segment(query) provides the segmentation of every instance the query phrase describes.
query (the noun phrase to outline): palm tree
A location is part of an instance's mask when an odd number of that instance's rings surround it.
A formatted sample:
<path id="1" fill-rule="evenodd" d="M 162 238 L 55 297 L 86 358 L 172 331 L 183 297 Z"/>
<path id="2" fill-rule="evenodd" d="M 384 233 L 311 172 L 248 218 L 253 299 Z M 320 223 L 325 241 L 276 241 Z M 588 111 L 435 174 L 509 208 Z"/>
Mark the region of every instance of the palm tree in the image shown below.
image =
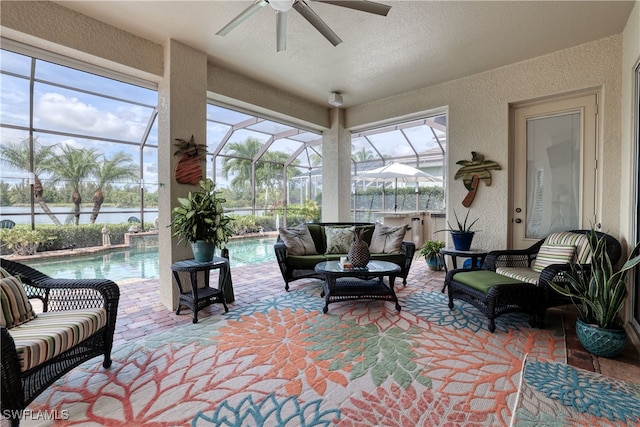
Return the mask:
<path id="1" fill-rule="evenodd" d="M 56 181 L 66 180 L 72 189 L 72 200 L 74 204 L 74 209 L 75 225 L 79 225 L 80 211 L 80 206 L 82 201 L 82 197 L 80 193 L 80 184 L 92 174 L 98 167 L 98 159 L 99 155 L 94 149 L 74 148 L 66 144 L 62 149 L 60 155 L 56 156 L 52 163 Z"/>
<path id="2" fill-rule="evenodd" d="M 491 186 L 491 174 L 490 170 L 500 170 L 501 166 L 497 163 L 495 161 L 485 160 L 483 155 L 479 154 L 476 152 L 472 151 L 472 161 L 462 160 L 455 163 L 463 166 L 455 174 L 454 179 L 462 178 L 466 189 L 468 190 L 468 194 L 462 201 L 463 206 L 468 208 L 474 200 L 475 196 L 480 180 L 484 181 L 487 186 Z"/>
<path id="3" fill-rule="evenodd" d="M 230 143 L 226 146 L 225 153 L 228 157 L 224 157 L 222 161 L 222 172 L 224 177 L 228 178 L 230 174 L 236 174 L 231 183 L 231 187 L 243 194 L 251 190 L 250 187 L 252 172 L 252 160 L 262 147 L 262 143 L 256 138 L 252 137 L 248 137 L 244 142 L 236 142 Z"/>
<path id="4" fill-rule="evenodd" d="M 289 154 L 279 151 L 267 151 L 262 157 L 260 162 L 256 166 L 256 187 L 264 190 L 265 197 L 264 204 L 265 209 L 268 208 L 269 193 L 272 189 L 277 191 L 278 187 L 282 188 L 283 178 L 283 167 L 285 162 L 288 158 Z M 297 170 L 295 167 L 299 162 L 297 159 L 289 165 L 294 167 L 289 170 L 295 170 L 297 175 Z"/>
<path id="5" fill-rule="evenodd" d="M 89 223 L 94 224 L 97 218 L 104 200 L 103 188 L 108 184 L 120 180 L 132 181 L 138 178 L 138 170 L 131 156 L 123 152 L 118 152 L 109 159 L 104 158 L 103 162 L 99 162 L 95 173 L 98 182 L 98 186 L 93 196 L 93 208 Z"/>
<path id="6" fill-rule="evenodd" d="M 62 225 L 58 219 L 49 208 L 43 197 L 44 191 L 40 176 L 45 172 L 51 171 L 51 161 L 54 155 L 52 146 L 43 146 L 39 144 L 36 137 L 33 141 L 33 166 L 34 182 L 33 191 L 34 199 L 45 213 L 50 217 L 55 225 Z M 31 157 L 30 136 L 17 143 L 3 143 L 0 147 L 0 156 L 3 162 L 10 167 L 27 172 L 31 172 Z"/>

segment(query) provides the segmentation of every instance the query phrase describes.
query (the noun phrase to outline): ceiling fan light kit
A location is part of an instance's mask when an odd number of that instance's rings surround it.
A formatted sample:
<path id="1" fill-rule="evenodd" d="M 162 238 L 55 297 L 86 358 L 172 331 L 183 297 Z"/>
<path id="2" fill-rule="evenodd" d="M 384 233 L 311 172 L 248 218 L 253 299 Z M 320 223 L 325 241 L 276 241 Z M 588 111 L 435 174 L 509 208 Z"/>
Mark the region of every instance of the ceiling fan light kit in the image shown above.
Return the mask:
<path id="1" fill-rule="evenodd" d="M 343 99 L 342 95 L 336 92 L 332 92 L 334 93 L 331 93 L 328 100 L 329 104 L 335 107 L 339 107 L 343 105 Z"/>
<path id="2" fill-rule="evenodd" d="M 318 31 L 331 43 L 336 46 L 342 42 L 336 33 L 315 13 L 304 0 L 255 0 L 252 5 L 235 17 L 220 30 L 215 34 L 225 36 L 244 21 L 268 4 L 273 9 L 276 11 L 276 29 L 277 51 L 282 51 L 286 49 L 286 38 L 287 16 L 288 11 L 293 8 L 301 15 Z M 391 7 L 383 4 L 365 0 L 314 0 L 314 1 L 374 14 L 383 16 L 387 15 Z"/>
<path id="3" fill-rule="evenodd" d="M 271 7 L 277 11 L 284 12 L 284 11 L 288 11 L 292 7 L 295 0 L 269 0 L 268 2 Z"/>

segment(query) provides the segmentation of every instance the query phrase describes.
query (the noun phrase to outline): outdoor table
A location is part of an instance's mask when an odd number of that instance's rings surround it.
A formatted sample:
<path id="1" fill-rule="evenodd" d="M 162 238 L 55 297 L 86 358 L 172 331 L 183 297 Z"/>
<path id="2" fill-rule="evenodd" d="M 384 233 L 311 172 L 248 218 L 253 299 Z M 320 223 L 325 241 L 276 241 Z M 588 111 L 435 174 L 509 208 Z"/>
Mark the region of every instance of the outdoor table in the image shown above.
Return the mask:
<path id="1" fill-rule="evenodd" d="M 180 314 L 181 306 L 186 306 L 193 311 L 193 323 L 198 323 L 198 311 L 205 307 L 215 303 L 222 303 L 226 313 L 228 310 L 223 289 L 226 276 L 230 274 L 230 268 L 228 259 L 215 256 L 212 261 L 203 263 L 197 262 L 194 259 L 174 262 L 171 267 L 173 274 L 179 289 L 180 295 L 176 314 Z M 210 287 L 210 270 L 220 269 L 219 273 L 218 288 L 214 288 Z M 191 290 L 185 290 L 180 278 L 179 272 L 186 272 L 190 274 Z M 197 276 L 200 271 L 204 272 L 204 287 L 198 287 L 198 283 Z"/>
<path id="2" fill-rule="evenodd" d="M 322 312 L 327 313 L 329 303 L 340 301 L 360 299 L 375 299 L 386 300 L 395 302 L 396 311 L 402 310 L 394 290 L 394 283 L 396 275 L 400 272 L 400 268 L 397 264 L 385 261 L 370 261 L 365 268 L 342 268 L 340 261 L 326 261 L 316 264 L 315 271 L 325 277 L 324 289 L 322 294 L 325 298 L 325 305 Z M 385 284 L 383 280 L 385 276 L 389 276 L 389 285 Z"/>

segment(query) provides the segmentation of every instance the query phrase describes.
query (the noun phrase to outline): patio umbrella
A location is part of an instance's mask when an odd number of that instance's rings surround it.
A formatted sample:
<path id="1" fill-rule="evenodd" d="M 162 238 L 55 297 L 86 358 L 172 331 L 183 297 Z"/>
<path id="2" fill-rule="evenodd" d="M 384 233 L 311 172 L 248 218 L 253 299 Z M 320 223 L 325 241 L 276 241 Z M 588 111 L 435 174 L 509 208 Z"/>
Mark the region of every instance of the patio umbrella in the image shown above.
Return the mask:
<path id="1" fill-rule="evenodd" d="M 374 169 L 362 172 L 354 177 L 355 179 L 367 181 L 372 181 L 395 182 L 394 205 L 394 211 L 397 210 L 397 182 L 407 182 L 441 182 L 441 179 L 420 170 L 411 166 L 399 163 L 390 163 L 390 164 Z"/>

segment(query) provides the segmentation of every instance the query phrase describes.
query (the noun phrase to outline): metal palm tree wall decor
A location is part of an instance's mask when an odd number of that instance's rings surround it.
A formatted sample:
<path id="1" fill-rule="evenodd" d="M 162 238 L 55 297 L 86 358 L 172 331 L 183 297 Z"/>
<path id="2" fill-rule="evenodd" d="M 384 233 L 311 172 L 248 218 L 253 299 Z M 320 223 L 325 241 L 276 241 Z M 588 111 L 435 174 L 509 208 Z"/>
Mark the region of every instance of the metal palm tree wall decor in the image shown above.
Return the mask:
<path id="1" fill-rule="evenodd" d="M 491 170 L 501 170 L 501 166 L 494 161 L 484 159 L 484 156 L 472 150 L 472 160 L 461 160 L 455 163 L 462 166 L 455 174 L 454 179 L 462 178 L 465 187 L 468 191 L 468 193 L 462 201 L 462 205 L 468 208 L 472 203 L 475 197 L 479 184 L 481 179 L 487 186 L 491 186 Z"/>

